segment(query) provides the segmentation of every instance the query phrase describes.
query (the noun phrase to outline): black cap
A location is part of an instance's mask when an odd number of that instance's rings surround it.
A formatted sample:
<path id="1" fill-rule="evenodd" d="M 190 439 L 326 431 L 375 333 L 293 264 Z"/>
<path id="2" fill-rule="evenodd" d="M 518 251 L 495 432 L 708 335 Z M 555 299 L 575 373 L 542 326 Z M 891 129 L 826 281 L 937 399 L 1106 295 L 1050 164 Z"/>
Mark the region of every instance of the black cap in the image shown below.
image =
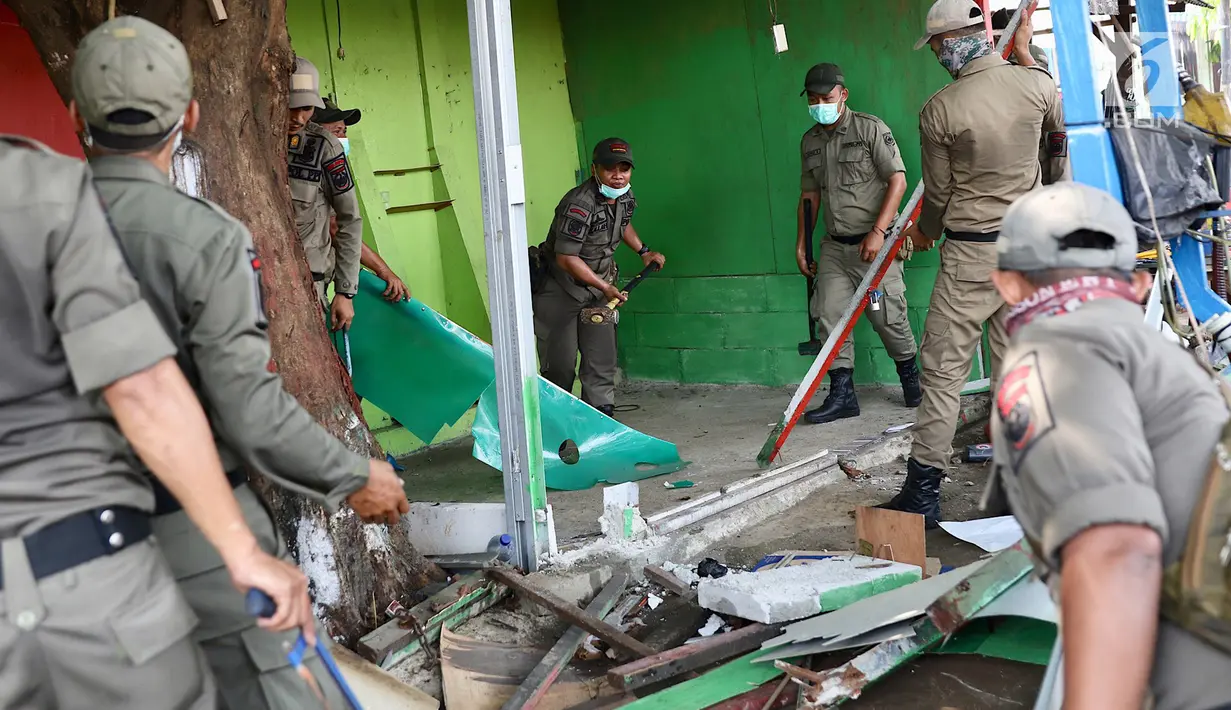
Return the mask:
<path id="1" fill-rule="evenodd" d="M 841 69 L 836 64 L 828 63 L 822 63 L 814 66 L 807 72 L 804 83 L 804 89 L 801 93 L 801 97 L 809 92 L 819 94 L 827 94 L 836 86 L 845 84 L 845 80 Z"/>
<path id="2" fill-rule="evenodd" d="M 346 110 L 339 109 L 333 101 L 327 97 L 323 99 L 325 107 L 316 109 L 313 115 L 312 121 L 318 124 L 333 123 L 341 120 L 347 126 L 353 125 L 359 122 L 361 117 L 361 112 L 358 108 Z"/>
<path id="3" fill-rule="evenodd" d="M 612 137 L 599 142 L 593 151 L 593 163 L 605 166 L 610 166 L 627 162 L 630 166 L 635 164 L 628 141 L 618 138 Z"/>

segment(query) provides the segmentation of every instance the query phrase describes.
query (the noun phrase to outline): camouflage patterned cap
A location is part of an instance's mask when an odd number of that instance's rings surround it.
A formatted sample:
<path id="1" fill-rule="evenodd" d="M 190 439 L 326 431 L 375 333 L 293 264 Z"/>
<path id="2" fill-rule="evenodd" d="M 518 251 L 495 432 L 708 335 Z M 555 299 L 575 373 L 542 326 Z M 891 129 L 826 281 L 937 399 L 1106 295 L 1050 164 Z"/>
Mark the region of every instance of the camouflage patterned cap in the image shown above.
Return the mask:
<path id="1" fill-rule="evenodd" d="M 100 25 L 84 37 L 78 48 L 72 69 L 72 91 L 80 114 L 90 128 L 91 136 L 105 147 L 122 150 L 137 150 L 158 144 L 178 125 L 192 99 L 193 82 L 190 62 L 185 48 L 175 36 L 152 22 L 133 16 L 121 16 Z"/>
<path id="2" fill-rule="evenodd" d="M 1114 269 L 1130 273 L 1135 268 L 1138 242 L 1134 222 L 1125 207 L 1107 192 L 1081 183 L 1065 181 L 1033 190 L 1015 201 L 1006 211 L 997 242 L 998 266 L 1001 270 L 1032 271 L 1069 268 L 1090 269 Z M 1076 245 L 1066 240 L 1077 232 L 1093 232 L 1110 236 L 1112 242 L 1103 248 Z"/>

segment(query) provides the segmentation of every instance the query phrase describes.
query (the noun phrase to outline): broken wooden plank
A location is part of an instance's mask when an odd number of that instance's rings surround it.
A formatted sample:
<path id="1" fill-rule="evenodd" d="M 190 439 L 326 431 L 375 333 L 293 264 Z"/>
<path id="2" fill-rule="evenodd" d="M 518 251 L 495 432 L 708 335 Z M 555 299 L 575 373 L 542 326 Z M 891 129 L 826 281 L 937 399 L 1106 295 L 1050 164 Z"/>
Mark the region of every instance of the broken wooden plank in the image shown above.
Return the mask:
<path id="1" fill-rule="evenodd" d="M 424 638 L 415 638 L 402 649 L 396 650 L 387 655 L 380 665 L 383 669 L 388 670 L 406 658 L 424 648 L 424 644 L 432 645 L 437 642 L 443 629 L 454 628 L 498 603 L 509 594 L 509 590 L 501 585 L 495 585 L 477 590 L 459 600 L 430 619 L 424 627 Z"/>
<path id="2" fill-rule="evenodd" d="M 618 650 L 633 656 L 642 657 L 654 655 L 653 649 L 601 620 L 547 591 L 536 587 L 526 581 L 523 575 L 512 570 L 501 568 L 486 569 L 487 576 L 512 589 L 534 603 L 549 610 L 575 626 L 579 626 L 607 643 Z"/>
<path id="3" fill-rule="evenodd" d="M 577 626 L 571 626 L 525 679 L 509 700 L 504 703 L 501 710 L 530 710 L 536 707 L 546 694 L 552 683 L 567 664 L 587 636 L 587 630 Z M 585 612 L 599 618 L 609 613 L 630 580 L 628 574 L 615 574 L 608 583 L 591 601 L 585 608 Z"/>
<path id="4" fill-rule="evenodd" d="M 914 624 L 915 636 L 887 641 L 877 645 L 841 666 L 818 673 L 799 668 L 785 661 L 775 661 L 775 666 L 804 683 L 802 707 L 812 710 L 831 707 L 860 696 L 864 688 L 887 675 L 951 634 L 1029 572 L 1032 564 L 1019 543 L 1003 550 L 929 605 L 924 617 Z"/>
<path id="5" fill-rule="evenodd" d="M 856 528 L 856 548 L 859 554 L 918 566 L 926 577 L 925 517 L 917 514 L 858 505 L 855 510 Z"/>
<path id="6" fill-rule="evenodd" d="M 643 570 L 645 577 L 680 597 L 689 600 L 695 600 L 696 592 L 676 576 L 658 566 L 646 565 Z"/>
<path id="7" fill-rule="evenodd" d="M 368 660 L 379 664 L 391 652 L 402 648 L 415 639 L 415 633 L 412 629 L 404 627 L 401 619 L 392 619 L 360 638 L 355 651 Z M 488 585 L 483 573 L 472 573 L 458 578 L 453 584 L 410 609 L 408 613 L 425 627 L 431 619 L 444 609 L 456 603 L 479 588 Z"/>
<path id="8" fill-rule="evenodd" d="M 711 665 L 758 648 L 763 642 L 781 633 L 781 626 L 767 626 L 759 624 L 752 624 L 735 631 L 714 636 L 698 642 L 678 647 L 611 669 L 606 676 L 614 687 L 625 690 L 631 690 L 673 678 L 683 673 Z"/>

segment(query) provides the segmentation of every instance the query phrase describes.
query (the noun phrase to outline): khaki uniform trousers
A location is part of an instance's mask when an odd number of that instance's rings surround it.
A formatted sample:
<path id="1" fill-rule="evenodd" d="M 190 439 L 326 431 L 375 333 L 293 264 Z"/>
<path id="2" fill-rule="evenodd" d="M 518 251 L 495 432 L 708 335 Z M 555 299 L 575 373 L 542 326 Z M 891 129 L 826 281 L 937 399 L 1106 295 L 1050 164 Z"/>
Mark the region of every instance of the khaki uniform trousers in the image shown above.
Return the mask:
<path id="1" fill-rule="evenodd" d="M 150 538 L 112 555 L 102 557 L 35 582 L 24 545 L 19 538 L 0 542 L 5 587 L 0 594 L 0 708 L 16 710 L 212 710 L 216 707 L 215 686 L 203 655 L 190 636 L 197 620 L 177 586 L 157 544 Z"/>
<path id="2" fill-rule="evenodd" d="M 860 259 L 860 245 L 846 245 L 827 239 L 822 244 L 817 266 L 817 275 L 810 305 L 811 316 L 820 324 L 819 340 L 824 341 L 838 324 L 842 315 L 871 264 Z M 864 311 L 892 359 L 898 362 L 914 359 L 917 350 L 908 317 L 902 261 L 895 258 L 877 288 L 882 294 L 879 310 L 874 311 L 869 304 Z M 853 337 L 847 337 L 830 368 L 853 368 L 855 350 Z"/>
<path id="3" fill-rule="evenodd" d="M 969 378 L 976 349 L 981 340 L 984 322 L 988 326 L 992 374 L 991 391 L 995 392 L 997 374 L 1008 343 L 1004 322 L 1007 308 L 991 281 L 990 275 L 997 263 L 996 244 L 960 241 L 946 239 L 940 247 L 941 266 L 933 289 L 920 350 L 920 363 L 923 398 L 917 412 L 911 455 L 918 463 L 944 470 L 949 464 L 960 405 L 960 393 Z"/>
<path id="4" fill-rule="evenodd" d="M 153 518 L 154 528 L 181 589 L 201 622 L 192 636 L 200 645 L 214 674 L 218 679 L 219 707 L 229 710 L 317 710 L 324 707 L 307 683 L 289 664 L 287 652 L 298 636 L 298 631 L 275 633 L 259 628 L 245 609 L 245 598 L 233 585 L 220 557 L 183 511 Z M 249 486 L 243 485 L 234 490 L 245 518 L 263 551 L 293 562 L 266 508 Z M 305 662 L 332 709 L 346 708 L 345 699 L 315 652 L 308 652 Z"/>
<path id="5" fill-rule="evenodd" d="M 581 399 L 593 407 L 613 405 L 617 365 L 616 326 L 612 324 L 597 325 L 579 322 L 582 308 L 603 305 L 597 300 L 591 303 L 583 303 L 567 293 L 552 274 L 545 276 L 542 291 L 533 298 L 534 326 L 542 376 L 565 391 L 571 393 L 577 372 L 577 355 L 580 350 Z"/>

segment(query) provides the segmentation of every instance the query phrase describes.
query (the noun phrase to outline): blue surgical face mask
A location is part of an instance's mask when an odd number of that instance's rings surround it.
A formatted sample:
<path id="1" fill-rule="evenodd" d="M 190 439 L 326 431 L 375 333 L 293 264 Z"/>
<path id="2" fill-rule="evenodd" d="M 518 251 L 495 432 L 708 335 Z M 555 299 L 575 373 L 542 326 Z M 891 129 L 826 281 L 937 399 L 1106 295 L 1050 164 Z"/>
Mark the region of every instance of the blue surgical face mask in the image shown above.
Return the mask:
<path id="1" fill-rule="evenodd" d="M 809 113 L 813 120 L 818 123 L 824 125 L 831 125 L 837 122 L 840 115 L 839 104 L 835 103 L 820 103 L 809 105 Z"/>
<path id="2" fill-rule="evenodd" d="M 349 155 L 350 144 L 348 138 L 344 137 L 338 138 L 338 139 L 342 146 L 344 155 Z"/>
<path id="3" fill-rule="evenodd" d="M 600 181 L 599 184 L 599 190 L 602 195 L 609 199 L 617 199 L 627 193 L 631 187 L 631 183 L 627 184 L 622 188 L 613 188 Z"/>

